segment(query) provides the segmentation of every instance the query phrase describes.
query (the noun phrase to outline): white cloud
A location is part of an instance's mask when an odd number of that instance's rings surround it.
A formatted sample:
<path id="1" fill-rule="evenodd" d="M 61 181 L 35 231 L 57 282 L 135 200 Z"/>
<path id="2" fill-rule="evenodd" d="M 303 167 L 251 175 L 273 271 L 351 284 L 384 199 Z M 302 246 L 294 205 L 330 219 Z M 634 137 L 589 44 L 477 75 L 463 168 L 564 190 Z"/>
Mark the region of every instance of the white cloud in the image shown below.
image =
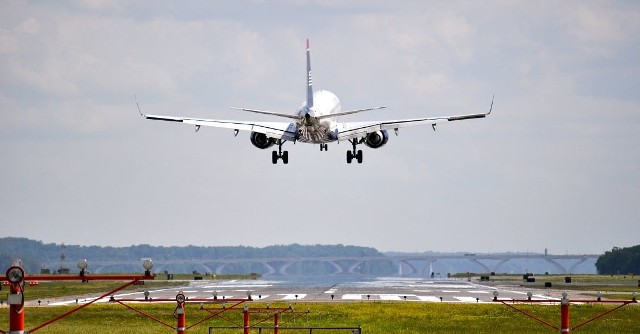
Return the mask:
<path id="1" fill-rule="evenodd" d="M 6 221 L 20 221 L 34 238 L 70 243 L 68 234 L 42 230 L 43 223 L 69 230 L 78 225 L 132 230 L 118 237 L 123 246 L 138 242 L 168 244 L 176 242 L 170 231 L 177 222 L 193 233 L 183 243 L 206 244 L 215 243 L 263 245 L 290 242 L 313 243 L 352 242 L 388 250 L 486 250 L 481 240 L 505 250 L 539 249 L 566 241 L 577 251 L 589 252 L 635 242 L 627 232 L 637 224 L 638 167 L 640 131 L 637 64 L 638 5 L 586 2 L 538 3 L 398 2 L 288 2 L 156 4 L 100 1 L 62 4 L 12 3 L 0 15 L 0 110 L 3 119 L 0 151 L 7 161 L 1 177 L 0 208 Z M 269 152 L 252 148 L 245 133 L 234 139 L 232 132 L 205 128 L 195 135 L 190 127 L 142 120 L 136 112 L 132 94 L 138 93 L 144 112 L 175 115 L 249 119 L 255 116 L 225 110 L 229 105 L 293 111 L 304 98 L 304 38 L 311 38 L 315 87 L 335 91 L 346 109 L 383 104 L 390 107 L 383 111 L 353 116 L 353 120 L 432 116 L 487 110 L 492 92 L 497 94 L 493 114 L 484 120 L 444 124 L 434 133 L 429 127 L 403 130 L 380 150 L 365 149 L 365 165 L 345 165 L 346 142 L 320 154 L 316 147 L 287 143 L 291 164 L 271 166 Z M 564 232 L 590 226 L 592 235 L 607 236 L 589 244 L 547 232 L 561 225 Z M 270 239 L 236 237 L 239 224 L 256 235 L 270 235 Z M 113 243 L 114 237 L 103 233 L 85 243 Z M 147 231 L 151 221 L 154 225 L 153 240 L 138 240 L 135 236 Z M 520 232 L 531 229 L 532 239 L 523 243 Z M 495 245 L 496 232 L 504 242 Z"/>

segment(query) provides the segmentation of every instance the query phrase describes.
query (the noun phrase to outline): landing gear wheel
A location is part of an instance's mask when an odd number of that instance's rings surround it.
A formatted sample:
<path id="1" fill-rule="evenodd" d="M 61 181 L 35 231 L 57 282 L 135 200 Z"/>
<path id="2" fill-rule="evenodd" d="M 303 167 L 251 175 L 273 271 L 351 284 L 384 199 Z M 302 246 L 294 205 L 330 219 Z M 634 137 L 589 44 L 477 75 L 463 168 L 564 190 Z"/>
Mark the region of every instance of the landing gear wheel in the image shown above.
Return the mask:
<path id="1" fill-rule="evenodd" d="M 358 140 L 354 138 L 355 139 L 350 139 L 353 149 L 349 151 L 347 151 L 347 164 L 351 164 L 354 158 L 356 159 L 359 164 L 361 164 L 363 160 L 363 154 L 362 150 L 357 150 Z"/>
<path id="2" fill-rule="evenodd" d="M 288 164 L 288 151 L 282 151 L 282 145 L 285 141 L 279 140 L 277 142 L 278 147 L 278 151 L 272 151 L 272 163 L 277 165 L 277 161 L 282 158 L 283 164 Z"/>

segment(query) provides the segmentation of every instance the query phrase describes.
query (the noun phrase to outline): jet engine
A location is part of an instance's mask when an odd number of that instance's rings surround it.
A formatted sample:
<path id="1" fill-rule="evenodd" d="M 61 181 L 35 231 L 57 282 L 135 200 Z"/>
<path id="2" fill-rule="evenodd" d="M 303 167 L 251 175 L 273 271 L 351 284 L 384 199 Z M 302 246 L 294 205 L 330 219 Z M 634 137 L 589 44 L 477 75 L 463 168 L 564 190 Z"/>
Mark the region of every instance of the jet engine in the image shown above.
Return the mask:
<path id="1" fill-rule="evenodd" d="M 275 139 L 271 138 L 264 134 L 255 132 L 251 132 L 250 139 L 252 144 L 256 147 L 262 149 L 266 149 L 274 145 L 275 143 Z"/>
<path id="2" fill-rule="evenodd" d="M 370 133 L 365 137 L 364 144 L 369 147 L 372 148 L 379 148 L 381 147 L 387 143 L 389 138 L 388 134 L 386 130 L 380 130 L 382 131 L 378 131 Z"/>

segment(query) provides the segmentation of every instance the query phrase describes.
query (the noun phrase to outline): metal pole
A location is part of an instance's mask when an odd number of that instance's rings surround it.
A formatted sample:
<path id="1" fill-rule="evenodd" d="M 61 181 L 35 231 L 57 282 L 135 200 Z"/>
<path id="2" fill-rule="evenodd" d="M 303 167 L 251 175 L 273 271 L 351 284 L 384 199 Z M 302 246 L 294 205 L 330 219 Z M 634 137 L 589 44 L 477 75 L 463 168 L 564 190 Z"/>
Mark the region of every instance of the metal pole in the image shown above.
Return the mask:
<path id="1" fill-rule="evenodd" d="M 569 333 L 570 331 L 570 319 L 569 308 L 570 304 L 568 299 L 564 297 L 561 301 L 561 333 Z"/>
<path id="2" fill-rule="evenodd" d="M 24 298 L 22 298 L 22 302 L 19 304 L 10 303 L 9 311 L 10 315 L 9 319 L 10 323 L 9 327 L 10 327 L 8 334 L 23 334 L 25 325 L 24 318 Z M 21 294 L 20 284 L 10 284 L 10 295 L 16 295 Z"/>
<path id="3" fill-rule="evenodd" d="M 250 333 L 249 329 L 250 323 L 249 325 L 250 317 L 249 311 L 247 305 L 244 306 L 243 314 L 244 316 L 243 315 L 244 334 L 248 334 Z"/>
<path id="4" fill-rule="evenodd" d="M 278 326 L 279 320 L 279 314 L 277 310 L 274 314 L 274 334 L 278 334 L 279 332 Z"/>
<path id="5" fill-rule="evenodd" d="M 184 305 L 178 307 L 177 318 L 177 333 L 179 334 L 183 334 L 185 333 L 186 323 L 186 317 L 185 312 Z"/>
<path id="6" fill-rule="evenodd" d="M 177 325 L 176 329 L 177 333 L 178 334 L 184 334 L 186 330 L 186 317 L 185 302 L 186 298 L 182 292 L 179 292 L 176 297 L 177 305 L 176 311 Z"/>

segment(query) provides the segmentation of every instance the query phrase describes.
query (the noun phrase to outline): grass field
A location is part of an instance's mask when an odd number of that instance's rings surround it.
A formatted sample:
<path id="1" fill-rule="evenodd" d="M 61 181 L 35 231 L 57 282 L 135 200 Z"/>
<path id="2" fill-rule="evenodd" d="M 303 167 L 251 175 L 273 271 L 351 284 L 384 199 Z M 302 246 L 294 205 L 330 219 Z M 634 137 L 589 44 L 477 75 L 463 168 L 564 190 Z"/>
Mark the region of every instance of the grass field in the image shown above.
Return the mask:
<path id="1" fill-rule="evenodd" d="M 640 291 L 640 277 L 629 274 L 630 275 L 535 275 L 536 282 L 532 283 L 523 282 L 522 275 L 492 276 L 490 283 L 513 285 L 535 289 L 545 290 L 545 283 L 548 282 L 552 284 L 552 288 L 556 290 L 577 291 L 581 291 L 583 295 L 595 297 L 597 292 L 601 292 L 603 298 L 616 299 L 629 299 L 632 291 Z M 571 283 L 565 283 L 565 277 L 571 277 Z"/>
<path id="2" fill-rule="evenodd" d="M 360 302 L 356 303 L 299 303 L 294 306 L 294 310 L 304 311 L 309 310 L 309 314 L 299 316 L 294 323 L 292 314 L 282 314 L 280 326 L 317 326 L 321 327 L 362 326 L 362 333 L 524 333 L 557 333 L 558 331 L 540 324 L 503 305 L 497 304 L 410 303 Z M 90 306 L 45 328 L 39 329 L 37 333 L 174 333 L 174 330 L 117 304 L 102 304 Z M 579 329 L 580 333 L 638 333 L 640 326 L 640 306 L 630 305 L 616 311 L 602 319 Z M 25 310 L 26 329 L 30 329 L 68 310 L 72 307 L 32 307 Z M 208 333 L 208 326 L 242 326 L 242 315 L 239 309 L 224 313 L 225 320 L 217 318 L 190 329 L 188 333 Z M 174 326 L 176 322 L 173 316 L 175 303 L 163 304 L 135 304 L 134 307 Z M 594 305 L 571 305 L 571 321 L 574 326 L 612 308 L 614 306 Z M 559 327 L 560 306 L 520 305 L 518 307 L 541 318 Z M 209 315 L 196 304 L 188 304 L 186 312 L 188 326 Z M 272 315 L 252 315 L 252 325 L 264 320 L 260 326 L 272 326 Z M 8 316 L 3 316 L 0 322 L 0 328 L 8 329 Z M 219 331 L 215 333 L 241 333 L 238 329 Z M 251 303 L 250 307 L 265 307 L 262 303 Z M 7 307 L 3 306 L 2 313 L 6 315 Z M 284 307 L 287 305 L 271 305 L 271 307 Z M 281 333 L 296 333 L 282 330 Z M 264 329 L 262 333 L 273 333 Z M 207 306 L 212 309 L 221 306 Z"/>
<path id="3" fill-rule="evenodd" d="M 501 304 L 481 304 L 399 302 L 308 303 L 298 302 L 293 310 L 310 312 L 294 320 L 291 314 L 282 314 L 280 326 L 325 327 L 362 327 L 362 333 L 550 333 L 558 333 L 555 329 L 547 327 Z M 143 316 L 121 305 L 109 303 L 89 306 L 74 314 L 46 327 L 39 329 L 34 333 L 175 333 L 175 330 Z M 563 276 L 543 276 L 554 284 L 554 288 L 605 292 L 604 297 L 630 300 L 630 291 L 638 291 L 637 282 L 638 277 L 581 276 L 574 276 L 571 284 L 565 284 Z M 88 283 L 70 282 L 42 282 L 39 286 L 27 287 L 29 300 L 75 296 L 80 297 L 85 295 L 105 292 L 122 285 L 123 282 L 93 281 Z M 634 304 L 622 308 L 597 321 L 580 328 L 578 333 L 640 333 L 640 305 Z M 32 329 L 50 319 L 71 310 L 75 306 L 46 307 L 46 302 L 41 306 L 27 307 L 25 311 L 26 329 Z M 135 308 L 147 313 L 172 326 L 177 323 L 174 317 L 175 303 L 131 304 Z M 571 325 L 575 326 L 615 307 L 615 305 L 585 305 L 571 305 Z M 190 329 L 187 333 L 208 333 L 208 326 L 242 326 L 242 313 L 238 310 L 224 312 L 224 318 L 214 318 Z M 556 326 L 560 324 L 560 305 L 518 305 L 517 307 Z M 187 325 L 193 324 L 210 315 L 197 304 L 189 304 L 187 308 Z M 132 286 L 128 289 L 144 290 L 154 287 L 187 285 L 188 281 L 169 281 L 161 279 L 154 281 L 146 281 L 144 286 Z M 520 277 L 492 277 L 490 284 L 524 285 Z M 252 315 L 251 325 L 272 326 L 272 315 L 257 315 Z M 5 303 L 0 309 L 0 330 L 8 330 L 8 308 Z M 241 333 L 241 329 L 215 331 L 215 333 Z M 262 302 L 249 303 L 250 308 L 266 307 Z M 6 300 L 7 286 L 0 292 L 0 300 Z M 281 333 L 308 333 L 308 331 L 289 331 L 281 330 Z M 277 305 L 272 303 L 271 307 L 286 307 L 287 304 Z M 210 305 L 206 307 L 220 309 L 219 305 Z M 178 279 L 192 279 L 191 274 Z M 273 333 L 273 330 L 263 330 L 262 333 Z M 251 333 L 259 333 L 256 328 Z"/>

